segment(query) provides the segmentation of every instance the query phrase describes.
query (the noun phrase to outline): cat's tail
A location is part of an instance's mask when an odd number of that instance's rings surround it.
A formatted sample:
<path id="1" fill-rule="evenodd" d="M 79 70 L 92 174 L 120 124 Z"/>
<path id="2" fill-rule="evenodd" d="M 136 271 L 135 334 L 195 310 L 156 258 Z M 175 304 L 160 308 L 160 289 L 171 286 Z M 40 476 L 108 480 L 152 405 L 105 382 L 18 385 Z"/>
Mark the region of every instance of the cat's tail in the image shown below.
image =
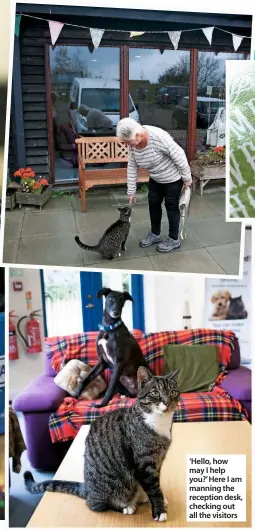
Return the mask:
<path id="1" fill-rule="evenodd" d="M 24 474 L 24 478 L 25 486 L 26 490 L 33 494 L 38 494 L 43 493 L 47 491 L 52 492 L 59 492 L 73 495 L 81 498 L 86 499 L 87 495 L 87 489 L 84 483 L 71 481 L 55 480 L 47 480 L 42 482 L 36 483 L 31 472 L 27 470 Z"/>
<path id="2" fill-rule="evenodd" d="M 82 248 L 86 250 L 95 251 L 97 251 L 99 247 L 99 245 L 98 244 L 93 246 L 88 245 L 81 242 L 78 236 L 76 236 L 75 239 L 76 243 Z"/>

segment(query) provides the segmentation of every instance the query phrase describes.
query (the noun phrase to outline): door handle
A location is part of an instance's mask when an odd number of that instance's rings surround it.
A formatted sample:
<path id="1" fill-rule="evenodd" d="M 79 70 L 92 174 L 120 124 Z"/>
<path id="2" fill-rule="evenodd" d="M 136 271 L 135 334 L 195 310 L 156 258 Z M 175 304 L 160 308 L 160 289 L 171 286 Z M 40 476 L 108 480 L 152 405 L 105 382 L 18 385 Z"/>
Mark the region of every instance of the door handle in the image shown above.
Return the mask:
<path id="1" fill-rule="evenodd" d="M 91 309 L 95 306 L 94 305 L 90 303 L 85 306 L 85 307 L 89 309 Z"/>

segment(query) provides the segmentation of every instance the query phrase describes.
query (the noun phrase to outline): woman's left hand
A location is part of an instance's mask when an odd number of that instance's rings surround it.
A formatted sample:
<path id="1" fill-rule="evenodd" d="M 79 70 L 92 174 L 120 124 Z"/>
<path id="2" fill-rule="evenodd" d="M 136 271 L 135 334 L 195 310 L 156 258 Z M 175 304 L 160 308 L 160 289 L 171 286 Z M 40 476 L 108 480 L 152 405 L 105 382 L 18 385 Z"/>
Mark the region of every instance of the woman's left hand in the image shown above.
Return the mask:
<path id="1" fill-rule="evenodd" d="M 185 181 L 183 181 L 183 185 L 186 187 L 190 187 L 192 184 L 192 179 Z"/>

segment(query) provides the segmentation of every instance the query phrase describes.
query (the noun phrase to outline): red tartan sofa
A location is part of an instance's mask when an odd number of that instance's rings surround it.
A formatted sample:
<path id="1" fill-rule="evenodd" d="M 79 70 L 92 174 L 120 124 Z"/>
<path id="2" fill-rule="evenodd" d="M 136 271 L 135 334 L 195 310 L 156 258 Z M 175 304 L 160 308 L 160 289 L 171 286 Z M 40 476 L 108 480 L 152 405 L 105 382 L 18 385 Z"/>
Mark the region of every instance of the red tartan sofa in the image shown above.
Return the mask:
<path id="1" fill-rule="evenodd" d="M 26 443 L 28 451 L 28 457 L 32 466 L 38 469 L 56 470 L 72 441 L 82 425 L 91 423 L 95 418 L 119 407 L 129 407 L 135 400 L 115 395 L 108 407 L 101 409 L 94 408 L 94 404 L 98 401 L 80 401 L 69 396 L 54 383 L 54 375 L 71 359 L 77 358 L 93 366 L 97 361 L 95 342 L 97 331 L 70 336 L 50 338 L 45 339 L 45 372 L 30 383 L 14 400 L 13 407 L 24 414 L 26 433 Z M 170 343 L 181 344 L 217 344 L 220 372 L 215 384 L 210 392 L 190 393 L 182 394 L 179 405 L 173 420 L 179 422 L 195 421 L 244 421 L 250 419 L 251 403 L 251 372 L 246 368 L 240 366 L 240 355 L 238 341 L 234 333 L 204 329 L 144 334 L 138 330 L 133 332 L 138 341 L 147 360 L 156 375 L 162 375 L 164 370 L 163 346 Z M 108 383 L 110 376 L 110 370 L 105 370 L 104 377 Z"/>

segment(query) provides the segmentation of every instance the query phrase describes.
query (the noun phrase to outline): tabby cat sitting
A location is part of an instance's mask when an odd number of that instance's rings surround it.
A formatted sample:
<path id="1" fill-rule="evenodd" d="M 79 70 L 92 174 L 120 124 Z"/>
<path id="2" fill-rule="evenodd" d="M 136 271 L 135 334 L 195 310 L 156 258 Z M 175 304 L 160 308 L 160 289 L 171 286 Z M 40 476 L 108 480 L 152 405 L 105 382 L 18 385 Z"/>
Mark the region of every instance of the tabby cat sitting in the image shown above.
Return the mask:
<path id="1" fill-rule="evenodd" d="M 120 213 L 120 218 L 107 229 L 97 244 L 93 246 L 91 246 L 81 242 L 78 236 L 75 237 L 75 240 L 80 247 L 87 250 L 98 252 L 102 255 L 103 258 L 111 260 L 115 257 L 121 255 L 120 250 L 125 251 L 126 249 L 126 242 L 129 234 L 130 228 L 130 221 L 132 209 L 128 206 L 123 207 L 119 207 L 118 210 Z"/>
<path id="2" fill-rule="evenodd" d="M 167 504 L 160 487 L 160 472 L 161 466 L 172 441 L 172 428 L 173 416 L 179 400 L 180 392 L 178 385 L 178 377 L 179 369 L 164 376 L 154 376 L 144 367 L 138 367 L 138 395 L 134 404 L 129 408 L 120 408 L 95 419 L 92 423 L 85 443 L 84 482 L 75 482 L 56 480 L 49 480 L 36 484 L 31 473 L 26 471 L 24 475 L 26 489 L 32 493 L 42 493 L 46 491 L 61 492 L 74 495 L 86 500 L 88 506 L 92 511 L 102 512 L 108 510 L 115 510 L 127 514 L 135 513 L 138 503 L 151 502 L 153 520 L 166 521 L 167 517 L 166 508 Z"/>

